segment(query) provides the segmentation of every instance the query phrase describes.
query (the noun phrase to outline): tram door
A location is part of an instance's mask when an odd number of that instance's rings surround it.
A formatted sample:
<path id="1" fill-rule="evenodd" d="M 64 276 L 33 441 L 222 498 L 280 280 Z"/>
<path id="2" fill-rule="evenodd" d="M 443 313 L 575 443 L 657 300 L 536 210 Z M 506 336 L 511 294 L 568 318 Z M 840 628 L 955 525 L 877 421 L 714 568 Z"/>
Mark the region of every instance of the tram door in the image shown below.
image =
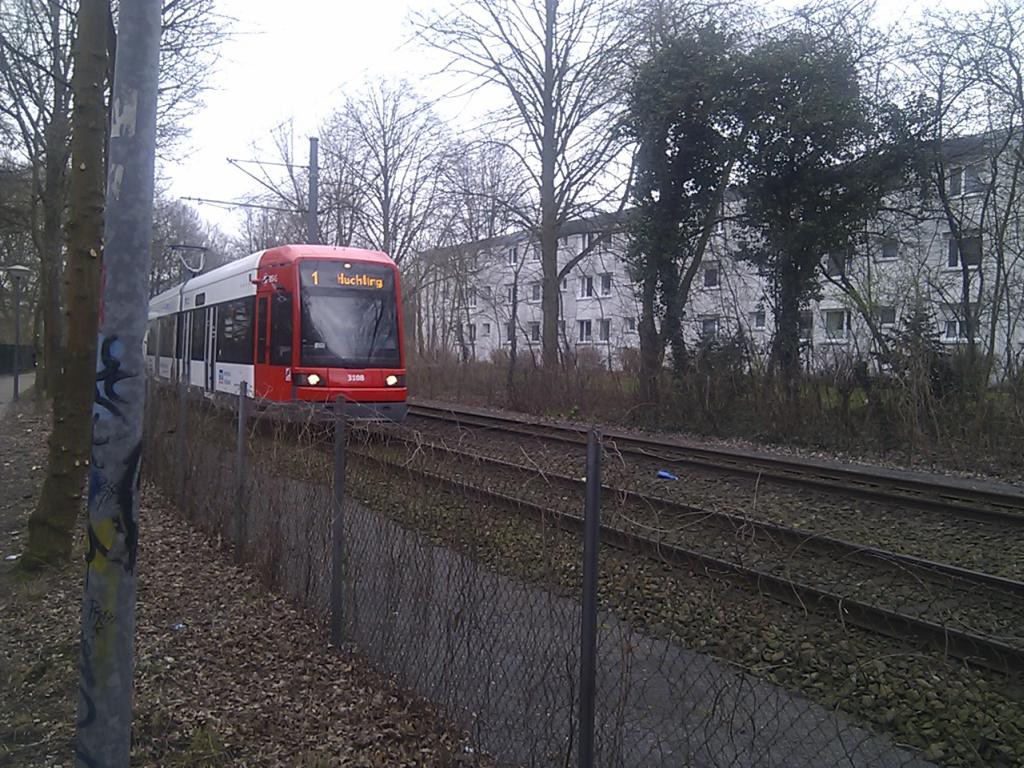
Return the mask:
<path id="1" fill-rule="evenodd" d="M 217 311 L 215 306 L 207 308 L 206 325 L 207 332 L 206 337 L 204 382 L 206 391 L 211 392 L 215 391 L 216 377 L 216 331 Z"/>
<path id="2" fill-rule="evenodd" d="M 254 340 L 254 391 L 256 397 L 267 397 L 271 395 L 271 391 L 268 386 L 272 372 L 268 365 L 269 351 L 269 319 L 270 295 L 257 295 L 256 318 Z"/>

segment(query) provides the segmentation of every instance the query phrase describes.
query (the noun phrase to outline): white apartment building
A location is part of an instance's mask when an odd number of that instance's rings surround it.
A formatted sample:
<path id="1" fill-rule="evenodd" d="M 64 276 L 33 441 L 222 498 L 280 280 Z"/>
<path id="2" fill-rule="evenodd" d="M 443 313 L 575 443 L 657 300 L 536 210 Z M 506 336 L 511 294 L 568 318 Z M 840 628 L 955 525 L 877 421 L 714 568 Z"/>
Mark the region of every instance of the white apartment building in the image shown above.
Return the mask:
<path id="1" fill-rule="evenodd" d="M 1024 223 L 1013 206 L 999 203 L 997 171 L 983 160 L 949 167 L 946 192 L 951 216 L 936 202 L 924 202 L 902 195 L 885 215 L 871 225 L 854 248 L 844 254 L 822 254 L 822 295 L 802 311 L 805 362 L 811 368 L 827 367 L 842 358 L 870 361 L 878 346 L 870 326 L 885 336 L 898 328 L 914 304 L 920 302 L 932 313 L 938 338 L 950 348 L 967 343 L 965 309 L 977 315 L 976 340 L 981 350 L 994 350 L 996 379 L 1024 365 Z M 524 234 L 506 236 L 434 252 L 435 257 L 458 252 L 461 288 L 447 295 L 457 332 L 448 335 L 450 349 L 470 359 L 487 360 L 508 347 L 514 332 L 520 356 L 541 359 L 541 270 L 539 246 Z M 560 269 L 602 234 L 611 232 L 562 279 L 560 330 L 564 355 L 587 355 L 612 369 L 620 367 L 629 350 L 638 349 L 639 297 L 625 260 L 627 240 L 621 229 L 623 217 L 604 216 L 568 224 L 559 240 L 558 260 Z M 773 306 L 767 283 L 750 262 L 738 258 L 736 225 L 724 223 L 717 228 L 694 283 L 684 317 L 687 341 L 695 345 L 703 339 L 735 337 L 739 332 L 753 355 L 766 355 L 773 331 Z M 961 232 L 959 246 L 948 219 L 952 217 Z M 964 279 L 970 301 L 964 301 Z"/>

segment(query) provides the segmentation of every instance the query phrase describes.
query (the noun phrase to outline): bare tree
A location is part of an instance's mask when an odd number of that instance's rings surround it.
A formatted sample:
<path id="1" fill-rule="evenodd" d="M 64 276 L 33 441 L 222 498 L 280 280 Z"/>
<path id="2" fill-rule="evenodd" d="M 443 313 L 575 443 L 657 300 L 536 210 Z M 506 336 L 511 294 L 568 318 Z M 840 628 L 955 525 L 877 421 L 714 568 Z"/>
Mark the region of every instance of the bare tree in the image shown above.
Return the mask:
<path id="1" fill-rule="evenodd" d="M 1012 338 L 1024 311 L 1017 287 L 1024 264 L 1024 241 L 1020 240 L 1019 219 L 1024 193 L 1024 12 L 1019 3 L 996 0 L 979 12 L 933 15 L 924 29 L 914 60 L 925 86 L 930 110 L 930 140 L 925 172 L 929 187 L 925 215 L 937 216 L 946 223 L 948 261 L 931 275 L 931 286 L 953 312 L 959 327 L 955 336 L 963 342 L 976 383 L 982 385 L 991 377 L 997 352 L 1003 351 L 1008 362 L 1013 361 Z M 1000 334 L 1005 348 L 998 350 Z"/>
<path id="2" fill-rule="evenodd" d="M 95 353 L 100 266 L 103 246 L 105 169 L 104 158 L 106 123 L 103 91 L 96 86 L 103 81 L 107 63 L 105 0 L 83 0 L 79 9 L 72 88 L 74 96 L 72 151 L 74 164 L 70 182 L 70 209 L 68 225 L 68 262 L 65 285 L 70 334 L 64 374 L 58 378 L 54 401 L 54 425 L 50 436 L 48 470 L 38 504 L 29 519 L 29 535 L 23 565 L 28 568 L 58 564 L 69 559 L 89 451 L 90 415 L 94 393 Z"/>
<path id="3" fill-rule="evenodd" d="M 150 282 L 150 295 L 155 295 L 168 288 L 181 282 L 187 276 L 181 261 L 182 254 L 174 246 L 186 246 L 205 249 L 202 259 L 203 271 L 208 271 L 248 252 L 236 247 L 226 235 L 215 226 L 203 221 L 195 209 L 183 201 L 171 199 L 158 193 L 154 203 L 153 237 Z M 189 262 L 194 266 L 198 266 L 198 260 L 193 257 Z"/>
<path id="4" fill-rule="evenodd" d="M 105 151 L 110 122 L 103 84 L 112 71 L 108 60 L 116 54 L 112 8 L 108 0 L 83 0 L 76 13 L 57 0 L 19 0 L 0 15 L 0 114 L 21 138 L 20 152 L 32 171 L 32 230 L 40 264 L 41 306 L 44 312 L 44 387 L 55 399 L 48 476 L 31 521 L 27 565 L 59 562 L 69 556 L 75 517 L 80 510 L 89 434 L 102 253 L 103 198 L 106 175 Z M 193 66 L 196 76 L 171 81 L 162 94 L 166 117 L 196 99 L 207 60 L 199 51 L 216 45 L 220 35 L 196 27 L 210 16 L 211 0 L 170 0 L 164 7 L 164 31 L 180 44 L 165 51 L 164 65 L 179 72 Z M 64 271 L 69 343 L 65 361 L 59 360 L 62 340 L 60 292 L 56 284 Z M 66 266 L 64 270 L 65 250 L 61 229 L 68 203 L 68 159 L 74 149 Z M 74 41 L 74 119 L 71 115 L 71 45 Z M 74 146 L 69 146 L 74 125 Z"/>
<path id="5" fill-rule="evenodd" d="M 62 339 L 60 280 L 63 258 L 62 227 L 67 188 L 67 168 L 70 149 L 70 99 L 71 43 L 75 34 L 75 16 L 55 0 L 15 0 L 8 3 L 0 17 L 0 113 L 13 125 L 20 141 L 20 153 L 31 169 L 33 205 L 30 210 L 31 231 L 40 266 L 39 282 L 43 324 L 43 367 L 38 389 L 52 394 L 59 374 Z"/>
<path id="6" fill-rule="evenodd" d="M 447 137 L 442 125 L 429 105 L 420 99 L 407 82 L 369 84 L 361 93 L 348 98 L 339 113 L 332 118 L 331 125 L 344 124 L 351 134 L 348 138 L 352 158 L 358 160 L 350 165 L 354 187 L 359 190 L 361 203 L 352 210 L 357 220 L 354 232 L 357 241 L 387 253 L 400 264 L 431 243 L 427 234 L 434 222 L 434 209 L 440 189 L 438 181 L 446 151 Z"/>
<path id="7" fill-rule="evenodd" d="M 503 91 L 510 104 L 498 119 L 510 132 L 508 145 L 516 152 L 536 191 L 535 206 L 521 212 L 522 224 L 540 244 L 542 257 L 543 363 L 552 369 L 558 365 L 559 270 L 557 254 L 559 231 L 566 222 L 592 210 L 601 202 L 600 181 L 621 148 L 616 126 L 617 90 L 624 47 L 621 18 L 609 0 L 470 0 L 448 14 L 419 18 L 418 29 L 427 44 L 451 56 L 449 71 L 470 77 L 473 84 L 494 86 Z"/>
<path id="8" fill-rule="evenodd" d="M 0 17 L 0 119 L 18 139 L 18 153 L 31 170 L 34 204 L 30 210 L 33 241 L 39 260 L 40 307 L 43 317 L 43 367 L 39 389 L 52 394 L 60 372 L 63 341 L 61 281 L 65 254 L 62 232 L 68 193 L 68 162 L 70 154 L 70 96 L 71 46 L 77 35 L 77 13 L 61 0 L 8 0 Z M 227 20 L 213 13 L 213 0 L 168 0 L 163 7 L 163 39 L 160 100 L 162 149 L 167 152 L 184 131 L 182 119 L 198 105 L 205 79 L 215 58 L 216 47 L 225 34 Z M 103 44 L 110 57 L 115 56 L 114 22 L 117 6 L 104 1 Z M 113 71 L 111 59 L 104 75 Z"/>
<path id="9" fill-rule="evenodd" d="M 364 186 L 366 158 L 362 152 L 360 138 L 355 128 L 339 113 L 334 113 L 321 128 L 320 189 L 321 214 L 319 218 L 321 233 L 321 241 L 341 246 L 350 246 L 356 237 L 359 225 L 362 219 L 365 190 Z"/>

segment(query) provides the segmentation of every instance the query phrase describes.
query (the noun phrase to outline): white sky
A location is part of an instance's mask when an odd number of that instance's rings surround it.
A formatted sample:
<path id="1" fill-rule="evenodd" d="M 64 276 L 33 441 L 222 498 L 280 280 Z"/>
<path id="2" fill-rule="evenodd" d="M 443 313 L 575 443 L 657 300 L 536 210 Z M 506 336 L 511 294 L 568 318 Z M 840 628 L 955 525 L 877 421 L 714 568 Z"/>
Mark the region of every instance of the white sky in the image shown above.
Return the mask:
<path id="1" fill-rule="evenodd" d="M 317 123 L 339 105 L 346 89 L 354 89 L 368 79 L 405 77 L 428 97 L 439 92 L 440 82 L 428 79 L 440 63 L 412 40 L 408 13 L 448 7 L 452 0 L 218 0 L 218 12 L 235 19 L 232 38 L 221 44 L 220 59 L 211 76 L 203 107 L 186 123 L 191 135 L 180 146 L 177 160 L 160 164 L 158 171 L 172 196 L 236 200 L 256 190 L 255 183 L 227 162 L 226 157 L 274 159 L 268 148 L 272 128 L 293 119 L 297 162 L 305 162 L 309 135 L 315 135 Z M 913 17 L 923 8 L 978 8 L 983 0 L 879 0 L 880 16 L 886 21 Z M 238 215 L 204 204 L 198 208 L 203 216 L 233 234 Z M 778 0 L 782 6 L 801 5 L 798 0 Z M 266 148 L 254 154 L 252 144 Z"/>

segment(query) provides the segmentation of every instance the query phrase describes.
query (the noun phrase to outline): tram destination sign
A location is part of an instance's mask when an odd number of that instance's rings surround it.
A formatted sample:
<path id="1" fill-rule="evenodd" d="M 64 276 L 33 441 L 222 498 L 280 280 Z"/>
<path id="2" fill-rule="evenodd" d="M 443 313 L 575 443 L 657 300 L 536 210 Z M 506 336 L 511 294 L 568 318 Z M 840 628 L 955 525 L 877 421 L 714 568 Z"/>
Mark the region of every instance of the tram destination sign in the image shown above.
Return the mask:
<path id="1" fill-rule="evenodd" d="M 337 260 L 307 260 L 300 262 L 300 279 L 302 287 L 337 288 L 376 291 L 390 288 L 392 283 L 391 271 L 385 268 L 363 263 Z"/>

